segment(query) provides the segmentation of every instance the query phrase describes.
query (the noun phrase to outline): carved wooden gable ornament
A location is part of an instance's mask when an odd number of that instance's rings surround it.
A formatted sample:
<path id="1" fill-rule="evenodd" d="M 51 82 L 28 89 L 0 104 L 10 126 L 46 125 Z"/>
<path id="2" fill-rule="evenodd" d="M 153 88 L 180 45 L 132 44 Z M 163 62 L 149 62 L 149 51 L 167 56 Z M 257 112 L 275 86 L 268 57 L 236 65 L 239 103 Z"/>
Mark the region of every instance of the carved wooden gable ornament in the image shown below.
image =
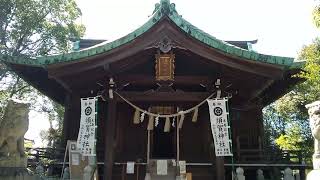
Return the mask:
<path id="1" fill-rule="evenodd" d="M 156 54 L 156 63 L 155 67 L 156 73 L 156 80 L 159 81 L 173 81 L 174 79 L 174 66 L 175 56 L 173 53 L 167 54 L 162 54 L 158 53 L 160 54 Z"/>

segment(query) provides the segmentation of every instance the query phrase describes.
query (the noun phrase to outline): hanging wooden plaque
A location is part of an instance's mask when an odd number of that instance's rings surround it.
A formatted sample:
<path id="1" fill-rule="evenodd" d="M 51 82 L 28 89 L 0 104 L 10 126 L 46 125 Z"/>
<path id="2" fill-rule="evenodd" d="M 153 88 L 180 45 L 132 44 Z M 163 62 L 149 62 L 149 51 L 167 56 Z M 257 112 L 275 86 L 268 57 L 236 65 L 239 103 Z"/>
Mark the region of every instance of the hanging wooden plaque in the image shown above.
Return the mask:
<path id="1" fill-rule="evenodd" d="M 156 80 L 159 81 L 173 81 L 174 79 L 174 64 L 175 56 L 172 52 L 171 54 L 157 54 L 156 57 L 156 68 L 155 66 L 156 74 Z"/>

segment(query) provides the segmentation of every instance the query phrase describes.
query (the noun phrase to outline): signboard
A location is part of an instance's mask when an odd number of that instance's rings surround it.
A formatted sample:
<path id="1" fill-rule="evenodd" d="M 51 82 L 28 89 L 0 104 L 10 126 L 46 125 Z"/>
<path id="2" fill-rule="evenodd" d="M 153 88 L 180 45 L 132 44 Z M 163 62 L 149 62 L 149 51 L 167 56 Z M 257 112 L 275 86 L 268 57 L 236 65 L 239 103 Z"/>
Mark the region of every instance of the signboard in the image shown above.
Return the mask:
<path id="1" fill-rule="evenodd" d="M 135 164 L 135 162 L 127 162 L 127 166 L 126 171 L 127 174 L 134 174 Z"/>
<path id="2" fill-rule="evenodd" d="M 168 173 L 168 167 L 167 160 L 157 160 L 157 175 L 167 175 Z"/>
<path id="3" fill-rule="evenodd" d="M 96 154 L 96 148 L 95 150 L 96 144 L 96 137 L 97 117 L 96 107 L 97 101 L 97 97 L 92 97 L 94 98 L 81 98 L 81 115 L 79 132 L 77 142 L 77 147 L 80 152 L 83 156 L 95 156 Z"/>
<path id="4" fill-rule="evenodd" d="M 233 156 L 232 151 L 232 142 L 230 136 L 230 125 L 228 119 L 229 113 L 227 109 L 227 105 L 228 99 L 226 98 L 222 98 L 224 99 L 210 99 L 206 101 L 208 101 L 210 117 L 211 127 L 213 138 L 214 139 L 215 151 L 216 156 Z"/>
<path id="5" fill-rule="evenodd" d="M 77 147 L 77 142 L 69 140 L 67 146 L 67 151 L 69 151 L 69 163 L 70 175 L 70 179 L 75 180 L 80 180 L 84 179 L 85 169 L 87 166 L 91 166 L 93 170 L 91 173 L 91 177 L 96 180 L 97 178 L 96 159 L 96 157 L 94 156 L 82 156 L 80 152 Z M 96 173 L 96 175 L 93 176 L 94 173 Z"/>
<path id="6" fill-rule="evenodd" d="M 180 169 L 179 167 L 180 171 L 180 174 L 186 174 L 187 173 L 186 170 L 186 161 L 179 161 L 179 165 Z"/>
<path id="7" fill-rule="evenodd" d="M 173 54 L 157 54 L 156 57 L 156 80 L 161 81 L 165 81 L 169 80 L 173 81 L 174 79 L 174 63 L 175 55 Z"/>

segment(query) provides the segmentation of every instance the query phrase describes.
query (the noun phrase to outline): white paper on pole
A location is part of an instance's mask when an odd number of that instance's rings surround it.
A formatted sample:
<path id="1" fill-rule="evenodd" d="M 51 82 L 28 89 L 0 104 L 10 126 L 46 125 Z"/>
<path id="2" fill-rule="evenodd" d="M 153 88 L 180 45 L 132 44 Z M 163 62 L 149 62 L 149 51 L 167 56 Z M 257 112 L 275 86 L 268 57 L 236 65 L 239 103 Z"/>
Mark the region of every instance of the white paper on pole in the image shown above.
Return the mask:
<path id="1" fill-rule="evenodd" d="M 167 173 L 167 160 L 157 160 L 157 175 L 167 175 L 168 171 Z"/>
<path id="2" fill-rule="evenodd" d="M 210 118 L 212 134 L 213 136 L 215 148 L 215 152 L 216 156 L 233 156 L 231 146 L 232 143 L 229 132 L 230 132 L 230 127 L 228 123 L 228 113 L 226 108 L 226 104 L 228 100 L 225 98 L 221 99 L 212 99 L 208 100 Z"/>
<path id="3" fill-rule="evenodd" d="M 80 157 L 78 156 L 81 156 L 77 153 L 78 154 L 72 153 L 71 162 L 72 160 L 71 164 L 74 165 L 80 165 Z"/>
<path id="4" fill-rule="evenodd" d="M 186 161 L 179 161 L 180 174 L 186 174 Z"/>
<path id="5" fill-rule="evenodd" d="M 172 166 L 176 166 L 176 160 L 174 159 L 172 159 Z"/>
<path id="6" fill-rule="evenodd" d="M 95 98 L 82 98 L 81 101 L 81 115 L 79 132 L 77 142 L 77 147 L 83 156 L 94 156 L 96 155 L 95 146 L 96 141 L 95 137 L 96 131 L 96 100 L 98 100 L 94 97 Z"/>
<path id="7" fill-rule="evenodd" d="M 93 165 L 93 166 L 97 164 L 96 161 L 96 157 L 94 156 L 88 156 L 88 163 L 89 165 Z"/>
<path id="8" fill-rule="evenodd" d="M 135 162 L 127 162 L 127 166 L 126 171 L 127 174 L 134 174 Z"/>

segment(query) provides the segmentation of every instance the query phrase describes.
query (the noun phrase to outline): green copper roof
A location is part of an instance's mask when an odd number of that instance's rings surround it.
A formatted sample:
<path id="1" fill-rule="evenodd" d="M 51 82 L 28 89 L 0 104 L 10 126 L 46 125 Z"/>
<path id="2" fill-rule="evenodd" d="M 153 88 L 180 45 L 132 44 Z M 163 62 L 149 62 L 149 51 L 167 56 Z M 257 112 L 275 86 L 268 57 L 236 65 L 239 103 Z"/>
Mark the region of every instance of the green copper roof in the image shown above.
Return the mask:
<path id="1" fill-rule="evenodd" d="M 245 59 L 267 63 L 280 65 L 284 66 L 288 68 L 301 68 L 305 62 L 295 62 L 293 58 L 268 55 L 260 54 L 256 52 L 239 48 L 226 42 L 220 40 L 208 34 L 194 26 L 180 16 L 177 12 L 175 8 L 175 4 L 171 3 L 170 4 L 170 0 L 162 0 L 155 5 L 155 9 L 150 19 L 142 26 L 133 32 L 123 37 L 112 42 L 103 44 L 103 43 L 84 50 L 73 52 L 67 54 L 63 54 L 30 58 L 20 57 L 0 56 L 0 60 L 1 59 L 9 63 L 30 65 L 37 66 L 45 66 L 58 63 L 65 62 L 69 62 L 96 55 L 109 51 L 115 48 L 130 42 L 147 31 L 152 27 L 164 17 L 166 16 L 170 18 L 179 28 L 194 38 L 209 46 L 218 50 L 225 54 Z"/>

